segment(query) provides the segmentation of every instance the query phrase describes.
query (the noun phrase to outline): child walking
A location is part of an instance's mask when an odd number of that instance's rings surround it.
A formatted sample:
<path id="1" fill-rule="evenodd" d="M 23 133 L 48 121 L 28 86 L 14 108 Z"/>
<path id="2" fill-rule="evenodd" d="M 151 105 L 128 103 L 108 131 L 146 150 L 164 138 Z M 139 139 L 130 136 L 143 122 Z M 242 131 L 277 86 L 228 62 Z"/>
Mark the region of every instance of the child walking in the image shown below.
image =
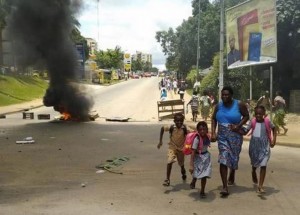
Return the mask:
<path id="1" fill-rule="evenodd" d="M 193 179 L 190 185 L 190 189 L 194 189 L 196 184 L 197 179 L 201 179 L 201 183 L 200 196 L 202 198 L 206 198 L 205 189 L 207 178 L 211 178 L 212 169 L 212 165 L 210 153 L 207 148 L 210 146 L 210 140 L 208 136 L 208 127 L 206 122 L 204 121 L 200 121 L 197 125 L 197 131 L 199 135 L 194 140 L 192 147 L 192 152 L 190 162 L 190 166 L 189 170 L 192 175 L 193 175 Z"/>
<path id="2" fill-rule="evenodd" d="M 190 105 L 191 105 L 192 114 L 193 118 L 193 121 L 196 122 L 197 116 L 199 112 L 198 113 L 199 103 L 199 98 L 196 91 L 194 91 L 191 99 L 187 104 L 187 109 L 189 104 Z"/>
<path id="3" fill-rule="evenodd" d="M 168 144 L 169 145 L 168 149 L 168 153 L 167 168 L 166 178 L 163 183 L 164 186 L 169 186 L 170 184 L 170 177 L 172 168 L 172 164 L 177 161 L 179 166 L 181 167 L 181 170 L 182 180 L 186 180 L 186 171 L 184 165 L 184 155 L 182 151 L 183 145 L 184 145 L 185 137 L 188 132 L 187 127 L 183 124 L 184 120 L 184 115 L 181 113 L 176 113 L 174 116 L 174 122 L 175 124 L 168 126 L 162 126 L 161 129 L 160 133 L 159 142 L 157 146 L 159 150 L 163 143 L 162 139 L 165 131 L 169 131 L 170 135 L 170 140 Z"/>
<path id="4" fill-rule="evenodd" d="M 269 158 L 271 153 L 270 148 L 275 147 L 277 134 L 275 126 L 269 119 L 266 115 L 266 110 L 264 106 L 260 105 L 255 107 L 254 112 L 254 118 L 250 122 L 247 127 L 245 133 L 250 131 L 251 137 L 249 145 L 249 154 L 251 162 L 252 168 L 252 180 L 254 184 L 258 184 L 257 191 L 260 195 L 266 192 L 263 188 L 263 184 L 265 179 L 266 173 L 266 169 Z M 260 176 L 258 182 L 256 171 L 257 168 L 260 168 Z"/>

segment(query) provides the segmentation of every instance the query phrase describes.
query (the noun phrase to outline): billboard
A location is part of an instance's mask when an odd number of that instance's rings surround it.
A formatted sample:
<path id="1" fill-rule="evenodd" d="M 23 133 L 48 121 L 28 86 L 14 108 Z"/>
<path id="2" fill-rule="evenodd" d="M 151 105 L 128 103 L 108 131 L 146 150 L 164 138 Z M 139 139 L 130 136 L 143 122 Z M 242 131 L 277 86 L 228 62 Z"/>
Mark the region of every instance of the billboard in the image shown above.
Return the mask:
<path id="1" fill-rule="evenodd" d="M 227 67 L 229 69 L 260 64 L 273 63 L 277 62 L 277 44 L 276 13 L 276 0 L 251 0 L 226 10 L 226 24 L 227 58 Z"/>

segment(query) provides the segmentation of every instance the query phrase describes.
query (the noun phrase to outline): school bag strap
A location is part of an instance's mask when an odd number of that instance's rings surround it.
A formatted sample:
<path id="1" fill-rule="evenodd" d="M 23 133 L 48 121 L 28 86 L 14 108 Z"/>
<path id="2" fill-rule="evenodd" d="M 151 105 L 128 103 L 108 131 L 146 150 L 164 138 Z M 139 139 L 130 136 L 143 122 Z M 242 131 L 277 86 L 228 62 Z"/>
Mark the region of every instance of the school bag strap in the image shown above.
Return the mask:
<path id="1" fill-rule="evenodd" d="M 171 137 L 174 130 L 174 128 L 177 126 L 174 124 L 173 123 L 170 127 L 169 131 L 170 135 Z M 183 124 L 181 128 L 183 129 L 185 137 L 188 133 L 187 128 L 185 124 Z"/>
<path id="2" fill-rule="evenodd" d="M 270 142 L 272 141 L 272 137 L 271 133 L 272 131 L 270 125 L 270 119 L 268 117 L 264 117 L 264 123 L 267 131 L 267 135 Z M 254 128 L 255 130 L 256 122 L 257 124 L 256 118 L 253 118 L 251 121 L 251 128 L 248 134 L 248 136 L 253 134 Z"/>

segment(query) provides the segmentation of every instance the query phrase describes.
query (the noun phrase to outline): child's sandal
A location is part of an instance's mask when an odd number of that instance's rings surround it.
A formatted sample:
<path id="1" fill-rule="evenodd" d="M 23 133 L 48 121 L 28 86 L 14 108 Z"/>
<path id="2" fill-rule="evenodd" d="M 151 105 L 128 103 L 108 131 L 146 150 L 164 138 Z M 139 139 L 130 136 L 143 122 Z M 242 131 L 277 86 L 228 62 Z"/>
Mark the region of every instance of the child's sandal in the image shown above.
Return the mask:
<path id="1" fill-rule="evenodd" d="M 163 186 L 170 186 L 170 180 L 166 179 L 167 180 L 164 180 Z"/>
<path id="2" fill-rule="evenodd" d="M 190 189 L 195 189 L 195 183 L 191 182 L 190 185 Z"/>
<path id="3" fill-rule="evenodd" d="M 206 198 L 206 194 L 204 193 L 200 193 L 200 198 Z"/>

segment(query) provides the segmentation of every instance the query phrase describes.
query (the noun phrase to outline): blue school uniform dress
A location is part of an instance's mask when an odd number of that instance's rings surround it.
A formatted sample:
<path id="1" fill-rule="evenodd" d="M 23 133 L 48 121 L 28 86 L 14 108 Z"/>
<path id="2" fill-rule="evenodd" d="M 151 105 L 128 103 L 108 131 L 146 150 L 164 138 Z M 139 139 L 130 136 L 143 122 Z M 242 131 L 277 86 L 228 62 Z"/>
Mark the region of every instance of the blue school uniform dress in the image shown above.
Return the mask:
<path id="1" fill-rule="evenodd" d="M 249 155 L 251 163 L 252 166 L 258 168 L 258 167 L 267 166 L 268 161 L 270 157 L 271 152 L 270 147 L 270 141 L 267 132 L 266 126 L 264 122 L 260 123 L 258 122 L 257 121 L 251 137 L 249 144 Z M 268 121 L 269 125 L 269 126 L 272 130 L 275 126 L 271 121 Z M 250 122 L 247 126 L 247 130 L 248 132 L 251 128 L 251 124 Z"/>
<path id="2" fill-rule="evenodd" d="M 206 177 L 210 178 L 212 173 L 212 165 L 210 153 L 208 150 L 208 148 L 210 145 L 210 140 L 207 138 L 206 137 L 203 141 L 203 145 L 201 151 L 197 150 L 199 149 L 199 144 L 200 142 L 198 137 L 197 136 L 194 140 L 192 147 L 194 149 L 196 149 L 196 151 L 194 159 L 194 167 L 193 178 L 201 179 L 205 177 Z"/>

